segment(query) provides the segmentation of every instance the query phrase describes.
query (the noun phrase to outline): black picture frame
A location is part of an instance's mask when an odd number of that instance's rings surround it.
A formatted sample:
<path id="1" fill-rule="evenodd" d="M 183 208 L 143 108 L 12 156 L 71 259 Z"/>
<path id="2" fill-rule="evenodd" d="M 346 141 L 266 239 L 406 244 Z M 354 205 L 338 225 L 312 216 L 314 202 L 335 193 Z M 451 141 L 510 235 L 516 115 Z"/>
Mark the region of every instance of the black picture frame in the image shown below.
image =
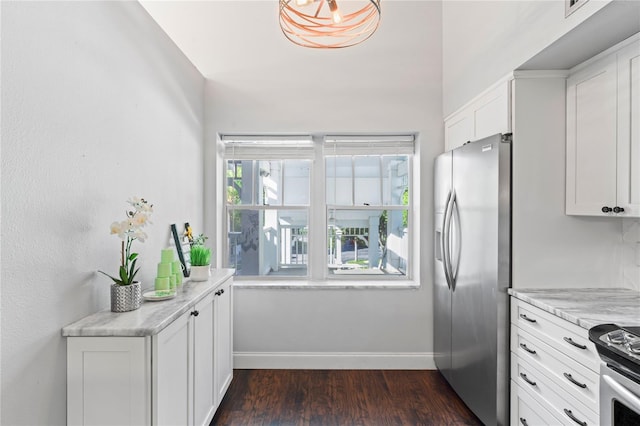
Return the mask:
<path id="1" fill-rule="evenodd" d="M 181 263 L 183 272 L 183 276 L 186 278 L 190 276 L 190 250 L 191 246 L 189 240 L 185 238 L 186 232 L 189 227 L 189 223 L 185 221 L 184 228 L 184 232 L 181 234 L 179 234 L 175 223 L 170 226 L 178 257 Z"/>

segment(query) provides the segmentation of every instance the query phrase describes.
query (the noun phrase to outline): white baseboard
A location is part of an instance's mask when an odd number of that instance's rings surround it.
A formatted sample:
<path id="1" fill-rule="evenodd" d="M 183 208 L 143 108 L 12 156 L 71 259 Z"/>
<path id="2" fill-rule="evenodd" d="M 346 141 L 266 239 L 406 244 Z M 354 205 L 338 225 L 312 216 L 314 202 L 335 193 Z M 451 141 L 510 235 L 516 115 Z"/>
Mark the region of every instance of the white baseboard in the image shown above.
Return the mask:
<path id="1" fill-rule="evenodd" d="M 390 369 L 427 370 L 436 369 L 433 353 L 428 352 L 420 353 L 357 353 L 349 352 L 345 353 L 323 352 L 306 353 L 294 352 L 234 352 L 234 368 L 241 369 L 382 369 Z"/>

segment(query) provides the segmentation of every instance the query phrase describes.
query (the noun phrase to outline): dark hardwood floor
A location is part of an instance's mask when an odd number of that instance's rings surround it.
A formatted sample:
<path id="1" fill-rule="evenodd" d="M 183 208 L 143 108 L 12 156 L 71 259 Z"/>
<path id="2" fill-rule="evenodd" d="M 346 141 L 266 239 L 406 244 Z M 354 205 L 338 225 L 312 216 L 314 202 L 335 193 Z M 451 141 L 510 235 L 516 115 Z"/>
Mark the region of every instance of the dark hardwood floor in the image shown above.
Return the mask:
<path id="1" fill-rule="evenodd" d="M 483 425 L 457 396 L 439 372 L 430 370 L 411 371 L 397 370 L 234 370 L 234 379 L 213 420 L 210 425 L 375 425 Z"/>

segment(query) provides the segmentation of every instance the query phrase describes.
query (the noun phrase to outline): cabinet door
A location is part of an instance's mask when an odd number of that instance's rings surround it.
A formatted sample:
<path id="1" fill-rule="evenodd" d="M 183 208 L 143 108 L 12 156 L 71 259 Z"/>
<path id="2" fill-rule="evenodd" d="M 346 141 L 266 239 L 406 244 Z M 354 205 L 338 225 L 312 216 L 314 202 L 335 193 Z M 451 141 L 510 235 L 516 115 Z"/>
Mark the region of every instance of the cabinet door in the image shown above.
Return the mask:
<path id="1" fill-rule="evenodd" d="M 191 358 L 192 323 L 191 319 L 191 312 L 186 312 L 154 337 L 153 344 L 153 401 L 152 420 L 154 425 L 192 425 L 193 421 L 190 401 L 192 401 L 192 376 L 193 366 Z"/>
<path id="2" fill-rule="evenodd" d="M 215 329 L 214 333 L 215 363 L 216 401 L 216 409 L 222 400 L 231 382 L 233 374 L 233 294 L 232 279 L 229 279 L 219 287 L 216 293 L 215 302 Z"/>
<path id="3" fill-rule="evenodd" d="M 461 112 L 451 117 L 445 121 L 445 151 L 448 151 L 460 146 L 469 141 L 474 140 L 474 128 L 473 115 L 468 111 L 461 111 Z"/>
<path id="4" fill-rule="evenodd" d="M 625 209 L 624 216 L 640 217 L 640 40 L 618 52 L 618 154 L 618 182 L 617 205 Z"/>
<path id="5" fill-rule="evenodd" d="M 457 112 L 449 116 L 445 121 L 445 150 L 451 150 L 469 141 L 473 141 L 499 133 L 506 133 L 511 132 L 511 108 L 510 89 L 512 79 L 501 81 L 473 100 Z"/>
<path id="6" fill-rule="evenodd" d="M 212 292 L 195 306 L 193 318 L 194 340 L 194 351 L 193 355 L 194 375 L 194 424 L 198 426 L 204 425 L 208 425 L 213 417 L 215 402 L 214 365 L 214 294 Z"/>
<path id="7" fill-rule="evenodd" d="M 615 54 L 593 64 L 573 75 L 567 80 L 567 143 L 566 214 L 587 215 L 603 215 L 602 207 L 616 207 L 616 181 L 617 177 L 616 138 L 617 125 L 616 82 L 617 78 Z"/>
<path id="8" fill-rule="evenodd" d="M 511 391 L 510 395 L 511 401 L 511 426 L 538 426 L 559 425 L 563 424 L 551 414 L 548 409 L 539 402 L 536 398 L 524 390 L 513 380 L 511 382 Z"/>
<path id="9" fill-rule="evenodd" d="M 141 337 L 67 337 L 67 425 L 151 425 L 151 367 L 149 338 Z"/>
<path id="10" fill-rule="evenodd" d="M 510 81 L 502 82 L 496 87 L 485 94 L 475 104 L 473 108 L 474 126 L 474 140 L 484 138 L 499 133 L 507 133 L 511 131 L 510 102 Z"/>

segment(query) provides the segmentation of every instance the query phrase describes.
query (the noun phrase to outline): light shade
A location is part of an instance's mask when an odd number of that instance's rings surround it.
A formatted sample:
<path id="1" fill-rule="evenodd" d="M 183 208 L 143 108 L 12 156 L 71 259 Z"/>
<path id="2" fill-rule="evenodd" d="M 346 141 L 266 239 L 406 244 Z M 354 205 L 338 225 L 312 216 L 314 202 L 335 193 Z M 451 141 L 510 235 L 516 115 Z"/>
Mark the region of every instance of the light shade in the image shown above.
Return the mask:
<path id="1" fill-rule="evenodd" d="M 315 48 L 341 48 L 355 45 L 369 38 L 378 27 L 380 19 L 380 0 L 280 0 L 280 26 L 285 36 L 292 42 L 301 46 Z"/>

